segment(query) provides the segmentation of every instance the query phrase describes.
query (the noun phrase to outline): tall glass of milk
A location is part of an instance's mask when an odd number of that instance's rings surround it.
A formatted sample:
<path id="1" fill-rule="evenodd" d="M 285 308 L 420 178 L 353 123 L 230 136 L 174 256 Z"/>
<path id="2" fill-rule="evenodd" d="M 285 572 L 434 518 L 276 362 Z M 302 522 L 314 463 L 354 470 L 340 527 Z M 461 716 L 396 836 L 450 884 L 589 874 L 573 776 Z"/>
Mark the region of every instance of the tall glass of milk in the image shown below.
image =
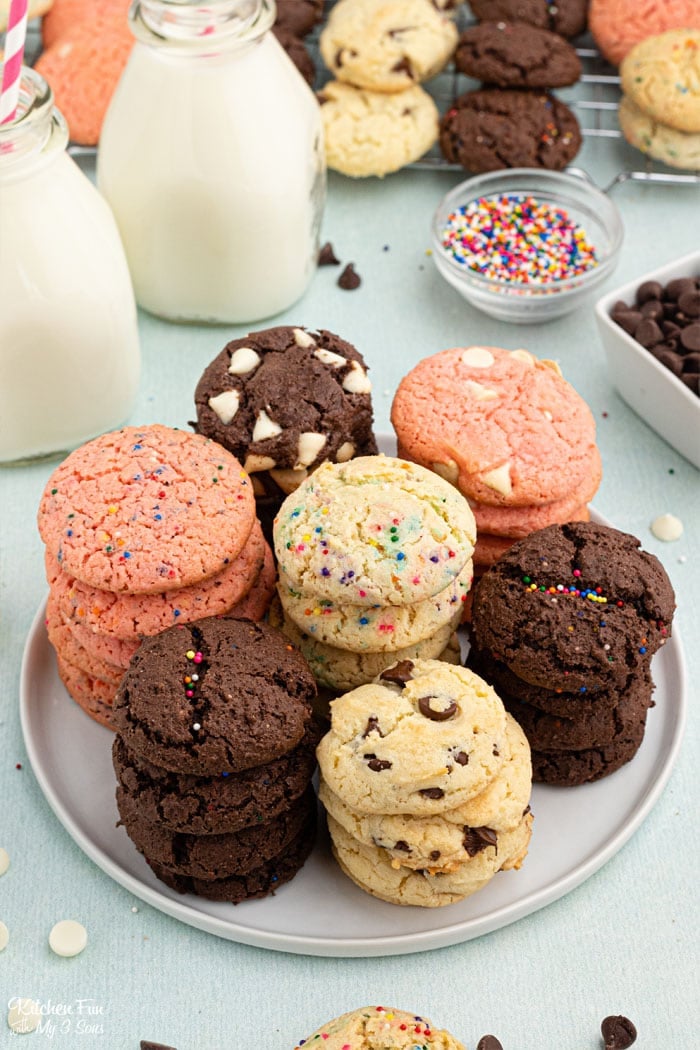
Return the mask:
<path id="1" fill-rule="evenodd" d="M 0 128 L 0 464 L 63 452 L 124 422 L 129 415 L 139 380 L 140 360 L 135 301 L 126 260 L 113 215 L 95 187 L 66 153 L 67 123 L 53 105 L 53 95 L 45 80 L 27 67 L 22 72 L 18 109 L 13 120 Z"/>
<path id="2" fill-rule="evenodd" d="M 108 111 L 101 135 L 98 162 L 98 186 L 112 207 L 121 232 L 138 301 L 145 309 L 168 320 L 207 323 L 235 323 L 259 320 L 284 310 L 302 296 L 316 269 L 319 230 L 325 195 L 325 166 L 320 109 L 313 93 L 270 31 L 276 11 L 271 0 L 134 0 L 128 18 L 137 41 Z"/>

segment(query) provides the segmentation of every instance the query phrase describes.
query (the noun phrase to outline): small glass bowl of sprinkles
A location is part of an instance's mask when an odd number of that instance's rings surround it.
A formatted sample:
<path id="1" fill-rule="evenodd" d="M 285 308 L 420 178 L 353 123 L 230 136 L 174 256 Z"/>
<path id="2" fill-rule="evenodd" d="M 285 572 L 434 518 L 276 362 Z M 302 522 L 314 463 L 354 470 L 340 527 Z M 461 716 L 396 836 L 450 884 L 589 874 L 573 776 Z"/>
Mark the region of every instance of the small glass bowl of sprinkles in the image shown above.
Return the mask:
<path id="1" fill-rule="evenodd" d="M 432 219 L 432 256 L 441 275 L 474 306 L 493 317 L 513 323 L 537 323 L 560 317 L 574 309 L 615 270 L 623 238 L 623 225 L 617 206 L 584 175 L 525 168 L 508 169 L 471 178 L 459 184 L 442 199 Z"/>

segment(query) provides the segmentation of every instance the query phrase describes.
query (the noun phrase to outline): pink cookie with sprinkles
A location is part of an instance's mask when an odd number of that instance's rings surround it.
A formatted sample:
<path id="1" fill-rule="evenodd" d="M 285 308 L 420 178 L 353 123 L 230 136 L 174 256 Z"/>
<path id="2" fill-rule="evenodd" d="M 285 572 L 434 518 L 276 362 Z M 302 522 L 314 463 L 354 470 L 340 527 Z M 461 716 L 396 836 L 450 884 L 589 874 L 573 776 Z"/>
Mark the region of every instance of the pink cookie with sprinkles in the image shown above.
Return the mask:
<path id="1" fill-rule="evenodd" d="M 504 194 L 494 197 L 480 197 L 457 208 L 449 215 L 441 232 L 441 243 L 446 253 L 463 268 L 480 273 L 488 279 L 526 285 L 541 285 L 577 277 L 598 265 L 595 249 L 583 229 L 564 208 L 520 194 Z"/>
<path id="2" fill-rule="evenodd" d="M 508 668 L 522 680 L 550 691 L 583 692 L 614 687 L 647 666 L 653 654 L 669 639 L 675 604 L 674 591 L 662 565 L 654 556 L 642 550 L 636 537 L 596 523 L 589 522 L 549 526 L 514 544 L 475 586 L 472 613 L 472 630 L 479 649 Z"/>
<path id="3" fill-rule="evenodd" d="M 49 639 L 59 658 L 64 662 L 76 667 L 89 675 L 118 686 L 123 673 L 123 669 L 94 655 L 91 651 L 83 647 L 74 634 L 70 626 L 64 622 L 54 600 L 50 597 L 47 606 L 46 626 Z"/>
<path id="4" fill-rule="evenodd" d="M 193 434 L 156 424 L 142 427 L 129 427 L 99 437 L 71 453 L 49 478 L 39 506 L 38 527 L 48 550 L 65 572 L 89 586 L 120 593 L 153 594 L 197 584 L 223 571 L 244 547 L 255 521 L 254 498 L 249 478 L 235 458 L 218 444 Z"/>
<path id="5" fill-rule="evenodd" d="M 267 547 L 257 520 L 242 551 L 218 574 L 191 586 L 156 594 L 137 594 L 117 593 L 87 586 L 61 568 L 55 558 L 47 551 L 45 565 L 51 591 L 65 620 L 103 636 L 108 635 L 125 642 L 135 642 L 146 636 L 151 636 L 177 623 L 187 623 L 213 615 L 228 613 L 248 594 L 264 568 Z"/>
<path id="6" fill-rule="evenodd" d="M 465 1050 L 464 1046 L 447 1031 L 435 1028 L 426 1017 L 384 1006 L 367 1006 L 342 1015 L 326 1023 L 305 1039 L 300 1039 L 295 1049 L 323 1046 L 325 1050 Z"/>
<path id="7" fill-rule="evenodd" d="M 471 501 L 493 507 L 532 507 L 573 498 L 575 507 L 584 501 L 602 470 L 595 440 L 595 421 L 586 403 L 563 377 L 555 363 L 541 360 L 525 350 L 510 351 L 493 347 L 474 346 L 446 350 L 422 360 L 400 383 L 392 406 L 391 417 L 402 455 L 442 475 Z"/>
<path id="8" fill-rule="evenodd" d="M 77 667 L 58 657 L 57 662 L 59 675 L 67 691 L 74 701 L 95 721 L 108 728 L 112 729 L 112 706 L 118 687 L 115 683 L 108 682 L 91 675 Z"/>
<path id="9" fill-rule="evenodd" d="M 475 522 L 467 502 L 454 487 L 422 466 L 386 456 L 359 457 L 346 463 L 324 463 L 282 504 L 274 529 L 275 547 L 280 569 L 291 586 L 306 596 L 354 606 L 397 605 L 419 602 L 442 591 L 461 573 L 471 556 L 475 540 Z"/>

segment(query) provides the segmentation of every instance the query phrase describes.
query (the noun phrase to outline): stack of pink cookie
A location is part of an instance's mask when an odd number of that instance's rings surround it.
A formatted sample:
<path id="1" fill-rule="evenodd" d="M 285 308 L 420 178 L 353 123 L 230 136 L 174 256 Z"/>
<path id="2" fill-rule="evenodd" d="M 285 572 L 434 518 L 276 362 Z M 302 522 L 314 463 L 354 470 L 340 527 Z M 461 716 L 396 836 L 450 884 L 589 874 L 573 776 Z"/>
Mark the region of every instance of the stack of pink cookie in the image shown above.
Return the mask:
<path id="1" fill-rule="evenodd" d="M 474 553 L 475 573 L 486 571 L 517 540 L 547 525 L 589 519 L 588 505 L 601 480 L 601 462 L 595 439 L 595 422 L 588 406 L 562 375 L 555 362 L 540 360 L 527 351 L 474 346 L 447 350 L 421 361 L 401 382 L 394 399 L 391 418 L 397 435 L 399 456 L 428 467 L 455 485 L 469 501 L 477 523 L 477 541 Z"/>
<path id="2" fill-rule="evenodd" d="M 237 459 L 216 443 L 199 436 L 160 425 L 127 428 L 101 436 L 71 453 L 49 478 L 39 506 L 38 527 L 46 548 L 46 570 L 50 588 L 47 610 L 47 630 L 57 655 L 59 674 L 72 697 L 93 718 L 109 726 L 112 701 L 120 681 L 142 639 L 174 625 L 225 613 L 252 620 L 264 616 L 275 586 L 274 561 L 255 517 L 255 503 L 249 479 Z"/>

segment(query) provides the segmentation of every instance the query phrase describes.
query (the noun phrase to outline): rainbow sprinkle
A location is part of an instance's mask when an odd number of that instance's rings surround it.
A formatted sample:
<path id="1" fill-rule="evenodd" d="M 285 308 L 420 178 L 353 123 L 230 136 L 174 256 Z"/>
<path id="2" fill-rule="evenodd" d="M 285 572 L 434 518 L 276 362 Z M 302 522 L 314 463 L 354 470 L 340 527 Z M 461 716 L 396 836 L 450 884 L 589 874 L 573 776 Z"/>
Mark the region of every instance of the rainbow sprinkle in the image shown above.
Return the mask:
<path id="1" fill-rule="evenodd" d="M 457 263 L 488 278 L 524 284 L 545 284 L 578 276 L 598 265 L 595 250 L 582 227 L 573 220 L 566 210 L 528 196 L 516 194 L 506 194 L 491 198 L 481 197 L 458 208 L 449 215 L 441 236 L 442 246 Z"/>

